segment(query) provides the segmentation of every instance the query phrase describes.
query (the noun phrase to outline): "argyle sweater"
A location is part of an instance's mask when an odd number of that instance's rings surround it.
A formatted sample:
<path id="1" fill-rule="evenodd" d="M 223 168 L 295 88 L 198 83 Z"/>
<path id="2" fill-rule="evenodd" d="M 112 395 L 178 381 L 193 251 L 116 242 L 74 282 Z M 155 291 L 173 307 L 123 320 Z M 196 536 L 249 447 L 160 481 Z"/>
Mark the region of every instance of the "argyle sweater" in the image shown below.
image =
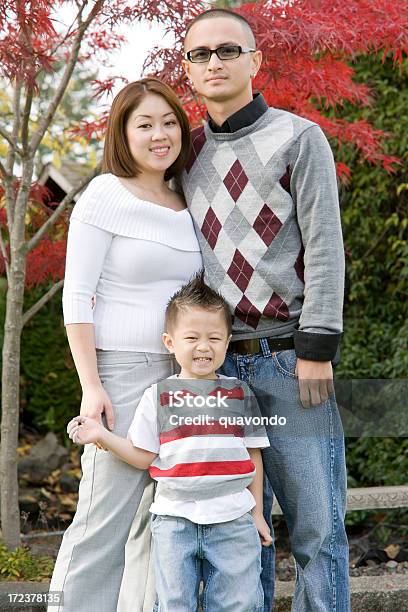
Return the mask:
<path id="1" fill-rule="evenodd" d="M 324 361 L 334 357 L 342 329 L 342 311 L 344 279 L 344 258 L 335 167 L 330 147 L 319 126 L 301 117 L 279 109 L 270 108 L 251 125 L 230 133 L 214 133 L 207 124 L 192 131 L 192 154 L 181 179 L 182 188 L 194 222 L 203 257 L 206 282 L 225 296 L 233 315 L 233 340 L 294 335 L 297 356 Z M 319 344 L 312 341 L 319 338 L 324 341 Z"/>

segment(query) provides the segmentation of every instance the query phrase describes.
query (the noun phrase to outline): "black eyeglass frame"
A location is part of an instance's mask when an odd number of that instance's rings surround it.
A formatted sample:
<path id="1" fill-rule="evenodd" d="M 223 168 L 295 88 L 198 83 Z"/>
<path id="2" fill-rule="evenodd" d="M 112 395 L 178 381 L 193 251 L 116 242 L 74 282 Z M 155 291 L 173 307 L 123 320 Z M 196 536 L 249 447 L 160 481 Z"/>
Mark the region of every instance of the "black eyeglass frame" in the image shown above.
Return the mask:
<path id="1" fill-rule="evenodd" d="M 209 62 L 214 52 L 221 61 L 228 61 L 233 59 L 237 59 L 242 53 L 247 53 L 256 51 L 256 49 L 249 48 L 238 45 L 234 45 L 221 45 L 215 49 L 211 49 L 207 47 L 199 47 L 191 50 L 185 53 L 184 58 L 192 63 L 204 63 Z M 238 55 L 234 57 L 226 59 L 221 58 L 219 54 L 219 50 L 227 47 L 233 47 L 237 49 Z M 191 58 L 191 52 L 200 50 L 205 50 L 209 52 L 209 56 L 208 59 L 200 61 L 193 61 Z"/>

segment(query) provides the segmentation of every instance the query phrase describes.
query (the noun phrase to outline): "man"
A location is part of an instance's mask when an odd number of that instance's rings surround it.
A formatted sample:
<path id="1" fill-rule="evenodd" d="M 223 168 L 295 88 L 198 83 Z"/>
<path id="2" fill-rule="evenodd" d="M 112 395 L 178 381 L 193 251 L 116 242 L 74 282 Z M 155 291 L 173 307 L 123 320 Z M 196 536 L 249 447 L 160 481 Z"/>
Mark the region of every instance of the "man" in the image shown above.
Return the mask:
<path id="1" fill-rule="evenodd" d="M 244 379 L 254 389 L 264 414 L 270 416 L 277 411 L 285 417 L 289 428 L 283 433 L 269 426 L 270 448 L 262 452 L 267 479 L 264 497 L 265 517 L 269 522 L 272 502 L 269 483 L 280 504 L 288 526 L 297 573 L 293 610 L 297 612 L 349 611 L 348 568 L 348 546 L 344 524 L 346 489 L 344 441 L 334 396 L 332 363 L 337 351 L 342 329 L 344 261 L 336 178 L 332 152 L 318 125 L 290 113 L 268 107 L 262 95 L 253 96 L 251 80 L 259 70 L 262 58 L 249 25 L 240 15 L 223 9 L 214 9 L 201 14 L 189 24 L 185 38 L 183 68 L 208 108 L 208 123 L 192 131 L 193 148 L 191 158 L 182 177 L 182 187 L 194 221 L 204 260 L 206 282 L 224 295 L 234 315 L 233 336 L 222 373 Z M 274 551 L 263 550 L 263 583 L 266 612 L 271 610 L 274 588 Z"/>

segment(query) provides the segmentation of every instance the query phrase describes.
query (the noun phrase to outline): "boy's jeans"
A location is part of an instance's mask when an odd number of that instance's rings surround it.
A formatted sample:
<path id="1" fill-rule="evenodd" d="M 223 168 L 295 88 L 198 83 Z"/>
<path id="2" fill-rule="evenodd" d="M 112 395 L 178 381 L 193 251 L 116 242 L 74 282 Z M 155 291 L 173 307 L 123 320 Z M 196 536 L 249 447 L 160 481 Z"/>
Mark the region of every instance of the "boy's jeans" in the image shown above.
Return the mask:
<path id="1" fill-rule="evenodd" d="M 159 612 L 194 612 L 197 608 L 200 580 L 205 575 L 205 584 L 202 596 L 202 610 L 206 612 L 263 612 L 263 594 L 260 580 L 261 566 L 261 546 L 259 536 L 250 512 L 238 518 L 228 522 L 206 525 L 199 525 L 181 517 L 153 515 L 151 525 L 154 547 L 154 556 L 156 583 L 159 604 L 154 607 Z"/>
<path id="2" fill-rule="evenodd" d="M 263 416 L 285 416 L 286 426 L 268 426 L 267 430 L 271 446 L 262 451 L 265 473 L 271 486 L 266 486 L 264 492 L 264 511 L 266 520 L 270 523 L 273 493 L 277 497 L 288 527 L 292 550 L 296 563 L 296 585 L 291 612 L 349 612 L 348 555 L 348 545 L 344 522 L 346 499 L 346 480 L 344 440 L 340 419 L 334 396 L 321 405 L 306 409 L 300 404 L 297 378 L 294 373 L 296 362 L 295 350 L 288 350 L 271 353 L 267 343 L 261 340 L 262 353 L 247 355 L 228 353 L 221 373 L 246 381 L 255 393 Z M 262 581 L 265 601 L 264 612 L 271 612 L 274 592 L 274 547 L 262 548 Z M 234 555 L 230 563 L 237 562 Z"/>

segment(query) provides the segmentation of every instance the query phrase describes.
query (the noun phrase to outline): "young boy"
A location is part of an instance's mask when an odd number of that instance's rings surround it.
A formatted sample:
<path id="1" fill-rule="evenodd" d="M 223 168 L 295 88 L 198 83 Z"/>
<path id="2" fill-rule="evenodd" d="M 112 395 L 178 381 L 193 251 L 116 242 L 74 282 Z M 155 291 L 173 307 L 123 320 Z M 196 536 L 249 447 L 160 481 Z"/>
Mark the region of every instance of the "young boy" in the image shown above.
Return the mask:
<path id="1" fill-rule="evenodd" d="M 154 501 L 150 509 L 152 513 L 151 527 L 154 544 L 156 582 L 160 612 L 190 612 L 197 609 L 198 594 L 201 577 L 205 582 L 202 603 L 206 611 L 254 612 L 263 609 L 263 595 L 260 579 L 260 561 L 261 543 L 268 547 L 272 541 L 269 528 L 263 516 L 262 499 L 263 469 L 260 449 L 269 446 L 265 430 L 259 423 L 260 414 L 250 389 L 241 380 L 217 375 L 216 371 L 223 363 L 231 334 L 231 317 L 227 304 L 221 296 L 204 284 L 202 275 L 198 275 L 171 298 L 166 311 L 166 331 L 163 335 L 163 343 L 175 357 L 181 368 L 180 373 L 146 390 L 138 406 L 126 440 L 115 435 L 91 418 L 79 416 L 70 421 L 67 428 L 70 438 L 77 443 L 96 443 L 136 468 L 149 470 L 150 474 L 158 483 Z"/>

